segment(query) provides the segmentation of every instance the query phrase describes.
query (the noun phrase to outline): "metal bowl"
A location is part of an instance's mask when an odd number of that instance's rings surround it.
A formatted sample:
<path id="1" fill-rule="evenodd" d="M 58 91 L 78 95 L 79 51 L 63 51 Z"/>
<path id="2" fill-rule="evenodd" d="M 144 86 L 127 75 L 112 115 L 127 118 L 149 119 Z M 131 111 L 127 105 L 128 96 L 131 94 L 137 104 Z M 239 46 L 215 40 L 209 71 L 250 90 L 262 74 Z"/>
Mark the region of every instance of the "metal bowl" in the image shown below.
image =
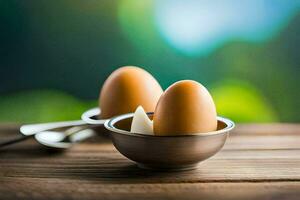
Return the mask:
<path id="1" fill-rule="evenodd" d="M 218 126 L 217 131 L 179 136 L 152 136 L 133 133 L 129 132 L 133 113 L 126 114 L 115 117 L 105 122 L 105 127 L 110 131 L 110 135 L 114 145 L 119 152 L 129 159 L 135 161 L 139 167 L 147 169 L 170 170 L 187 170 L 196 168 L 200 162 L 205 160 L 217 153 L 224 145 L 230 130 L 234 129 L 234 124 L 231 120 L 220 117 L 218 117 Z M 148 115 L 151 119 L 153 113 L 148 113 Z"/>

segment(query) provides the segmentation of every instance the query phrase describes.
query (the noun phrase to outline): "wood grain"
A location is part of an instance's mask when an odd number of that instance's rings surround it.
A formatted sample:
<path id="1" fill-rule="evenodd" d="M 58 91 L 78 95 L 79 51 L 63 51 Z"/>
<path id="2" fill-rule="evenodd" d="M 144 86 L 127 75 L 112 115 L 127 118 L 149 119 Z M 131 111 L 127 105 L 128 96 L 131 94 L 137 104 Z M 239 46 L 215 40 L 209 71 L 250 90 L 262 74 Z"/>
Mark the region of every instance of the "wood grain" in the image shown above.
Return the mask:
<path id="1" fill-rule="evenodd" d="M 238 126 L 231 134 L 222 151 L 210 159 L 200 164 L 197 170 L 177 172 L 158 172 L 141 170 L 132 162 L 128 160 L 117 152 L 107 137 L 99 137 L 78 145 L 68 151 L 62 152 L 50 152 L 40 146 L 32 140 L 0 150 L 0 199 L 198 199 L 202 198 L 211 199 L 299 199 L 300 193 L 300 125 L 294 124 L 244 124 Z M 0 139 L 17 133 L 18 126 L 9 125 L 9 132 L 4 125 L 0 127 Z"/>

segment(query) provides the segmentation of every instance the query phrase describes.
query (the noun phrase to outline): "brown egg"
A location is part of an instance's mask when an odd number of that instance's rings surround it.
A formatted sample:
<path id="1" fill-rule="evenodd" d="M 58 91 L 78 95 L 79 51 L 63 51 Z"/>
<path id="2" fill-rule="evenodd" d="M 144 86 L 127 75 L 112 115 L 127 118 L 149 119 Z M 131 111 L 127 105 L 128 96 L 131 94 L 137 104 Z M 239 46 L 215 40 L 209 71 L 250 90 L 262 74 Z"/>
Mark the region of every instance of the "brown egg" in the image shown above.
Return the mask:
<path id="1" fill-rule="evenodd" d="M 107 78 L 101 90 L 99 98 L 99 105 L 102 112 L 100 116 L 103 120 L 117 115 L 134 112 L 138 106 L 142 106 L 146 112 L 153 112 L 160 97 L 163 92 L 162 88 L 153 76 L 144 70 L 140 68 L 131 66 L 128 66 L 117 69 Z"/>
<path id="2" fill-rule="evenodd" d="M 217 117 L 215 105 L 212 98 L 210 94 L 204 86 L 199 83 L 195 81 L 189 80 L 184 80 L 175 83 L 168 88 L 163 94 L 160 98 L 155 110 L 153 121 L 154 134 L 159 136 L 174 135 L 185 135 L 189 134 L 202 133 L 211 131 L 215 131 L 217 127 Z"/>

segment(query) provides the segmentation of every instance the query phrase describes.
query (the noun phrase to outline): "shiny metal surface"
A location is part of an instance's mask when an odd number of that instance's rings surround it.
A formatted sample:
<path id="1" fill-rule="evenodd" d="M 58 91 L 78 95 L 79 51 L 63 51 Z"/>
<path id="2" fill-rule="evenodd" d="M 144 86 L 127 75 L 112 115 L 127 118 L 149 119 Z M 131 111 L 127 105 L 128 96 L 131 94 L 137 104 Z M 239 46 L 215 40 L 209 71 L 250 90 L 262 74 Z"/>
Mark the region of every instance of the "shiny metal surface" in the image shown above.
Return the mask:
<path id="1" fill-rule="evenodd" d="M 85 121 L 81 120 L 77 120 L 75 121 L 68 121 L 56 122 L 52 122 L 36 124 L 32 124 L 22 125 L 20 128 L 20 132 L 24 135 L 28 136 L 29 135 L 33 135 L 40 132 L 45 131 L 47 131 L 53 129 L 64 128 L 68 127 L 84 125 L 87 124 Z"/>
<path id="2" fill-rule="evenodd" d="M 85 121 L 81 120 L 75 120 L 77 121 L 72 121 L 52 122 L 47 123 L 31 124 L 23 125 L 20 127 L 20 131 L 22 134 L 22 136 L 17 137 L 4 142 L 0 143 L 0 148 L 15 144 L 21 142 L 34 136 L 39 133 L 43 132 L 47 132 L 52 131 L 52 133 L 54 129 L 59 129 L 71 127 L 75 127 L 84 125 L 88 124 Z"/>
<path id="3" fill-rule="evenodd" d="M 94 108 L 92 108 L 86 111 L 82 114 L 81 119 L 87 123 L 88 124 L 99 125 L 103 125 L 107 119 L 99 119 L 99 114 L 100 116 L 101 112 L 100 108 L 96 107 Z"/>
<path id="4" fill-rule="evenodd" d="M 93 130 L 94 130 L 99 134 L 108 136 L 109 132 L 104 126 L 105 121 L 109 119 L 100 119 L 100 116 L 101 112 L 100 108 L 96 107 L 94 108 L 92 108 L 86 111 L 81 115 L 81 119 L 86 122 L 86 123 L 94 126 Z"/>
<path id="5" fill-rule="evenodd" d="M 200 162 L 207 159 L 217 153 L 223 146 L 229 133 L 234 127 L 234 123 L 227 119 L 218 116 L 218 130 L 213 132 L 194 134 L 182 136 L 151 136 L 132 133 L 129 132 L 133 113 L 115 117 L 105 123 L 105 127 L 109 130 L 114 145 L 119 152 L 129 159 L 137 162 L 139 167 L 148 169 L 171 170 L 184 170 L 196 168 Z M 150 118 L 154 113 L 148 113 Z"/>
<path id="6" fill-rule="evenodd" d="M 71 147 L 76 143 L 80 142 L 91 137 L 95 135 L 94 131 L 92 130 L 90 126 L 77 126 L 68 129 L 65 131 L 45 131 L 35 134 L 34 136 L 37 142 L 49 148 L 54 149 L 60 149 L 62 150 L 67 149 Z"/>

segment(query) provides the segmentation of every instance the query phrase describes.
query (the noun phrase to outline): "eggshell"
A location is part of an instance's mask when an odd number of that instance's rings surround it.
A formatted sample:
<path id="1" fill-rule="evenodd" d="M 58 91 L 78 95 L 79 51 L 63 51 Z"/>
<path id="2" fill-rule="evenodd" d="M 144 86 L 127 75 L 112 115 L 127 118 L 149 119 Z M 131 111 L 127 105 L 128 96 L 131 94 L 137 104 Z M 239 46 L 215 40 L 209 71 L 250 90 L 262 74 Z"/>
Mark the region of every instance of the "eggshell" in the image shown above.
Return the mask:
<path id="1" fill-rule="evenodd" d="M 160 97 L 163 91 L 161 87 L 154 77 L 144 70 L 140 68 L 132 66 L 127 66 L 118 69 L 111 74 L 104 83 L 99 96 L 99 104 L 101 111 L 100 118 L 105 119 L 110 118 L 114 116 L 126 113 L 130 113 L 134 112 L 136 108 L 140 105 L 144 108 L 146 112 L 153 112 Z"/>
<path id="2" fill-rule="evenodd" d="M 215 105 L 212 98 L 210 94 L 204 86 L 199 83 L 195 81 L 189 80 L 184 80 L 175 83 L 168 88 L 163 94 L 160 99 L 156 107 L 153 120 L 154 134 L 159 136 L 174 135 L 182 135 L 199 133 L 203 133 L 211 131 L 215 131 L 217 128 L 217 115 Z"/>
<path id="3" fill-rule="evenodd" d="M 132 133 L 136 133 L 148 135 L 153 135 L 153 124 L 152 120 L 150 120 L 146 113 L 142 107 L 143 106 L 139 106 L 136 110 L 133 117 L 131 125 L 131 129 L 130 132 Z"/>

